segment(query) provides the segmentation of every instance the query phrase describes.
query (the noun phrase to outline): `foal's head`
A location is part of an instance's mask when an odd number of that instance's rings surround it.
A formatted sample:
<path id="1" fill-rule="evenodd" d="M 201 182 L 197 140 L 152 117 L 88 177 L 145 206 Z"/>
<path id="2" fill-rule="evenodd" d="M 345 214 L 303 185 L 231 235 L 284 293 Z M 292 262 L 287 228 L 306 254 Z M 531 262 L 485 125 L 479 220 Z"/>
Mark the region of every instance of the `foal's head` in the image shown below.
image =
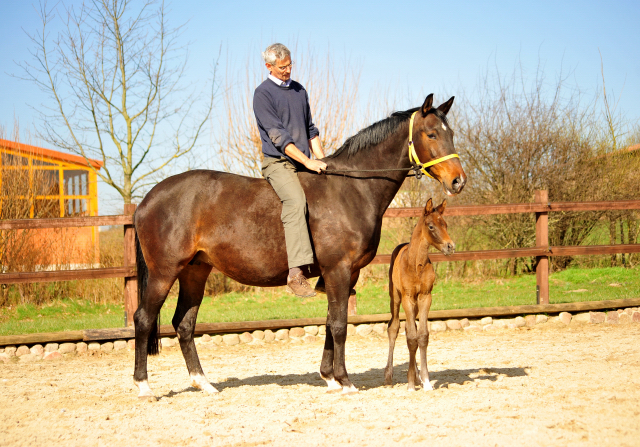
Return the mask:
<path id="1" fill-rule="evenodd" d="M 455 244 L 451 239 L 447 231 L 447 225 L 443 217 L 446 206 L 446 199 L 438 206 L 434 208 L 431 197 L 425 206 L 424 213 L 418 224 L 422 226 L 422 232 L 421 237 L 427 240 L 428 243 L 436 248 L 446 255 L 450 255 L 454 253 L 455 249 Z"/>

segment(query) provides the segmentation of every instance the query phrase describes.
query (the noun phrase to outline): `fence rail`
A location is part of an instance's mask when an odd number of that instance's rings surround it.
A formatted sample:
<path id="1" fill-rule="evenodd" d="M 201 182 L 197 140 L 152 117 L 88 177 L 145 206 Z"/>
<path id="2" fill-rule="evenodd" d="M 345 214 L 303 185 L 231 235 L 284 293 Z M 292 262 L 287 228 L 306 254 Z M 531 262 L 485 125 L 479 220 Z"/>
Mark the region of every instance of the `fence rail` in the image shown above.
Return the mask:
<path id="1" fill-rule="evenodd" d="M 523 213 L 536 213 L 536 247 L 458 252 L 450 256 L 445 256 L 439 253 L 430 253 L 431 262 L 489 260 L 536 256 L 538 260 L 536 272 L 537 280 L 537 304 L 542 305 L 549 305 L 548 258 L 553 256 L 597 255 L 627 253 L 640 253 L 640 244 L 627 244 L 588 246 L 548 246 L 548 212 L 620 211 L 640 209 L 640 200 L 587 202 L 548 202 L 548 191 L 537 191 L 534 198 L 534 203 L 514 204 L 448 206 L 446 212 L 447 216 L 466 216 Z M 133 313 L 137 307 L 137 279 L 135 275 L 135 230 L 133 226 L 133 214 L 137 205 L 125 205 L 124 215 L 68 218 L 4 220 L 0 222 L 0 230 L 34 229 L 118 225 L 124 225 L 124 266 L 110 268 L 12 273 L 0 273 L 0 284 L 61 281 L 121 277 L 125 279 L 125 308 L 127 324 L 133 324 Z M 385 211 L 384 218 L 418 217 L 424 208 L 392 208 Z M 375 257 L 371 264 L 389 264 L 390 254 L 382 254 Z"/>

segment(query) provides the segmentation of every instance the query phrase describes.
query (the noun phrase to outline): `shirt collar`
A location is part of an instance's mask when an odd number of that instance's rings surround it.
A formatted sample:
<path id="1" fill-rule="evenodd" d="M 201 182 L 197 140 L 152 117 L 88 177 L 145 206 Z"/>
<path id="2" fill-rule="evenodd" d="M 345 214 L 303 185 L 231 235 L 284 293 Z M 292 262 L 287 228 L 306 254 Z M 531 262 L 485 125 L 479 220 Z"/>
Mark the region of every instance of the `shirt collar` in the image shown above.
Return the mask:
<path id="1" fill-rule="evenodd" d="M 291 77 L 289 80 L 285 81 L 283 81 L 270 74 L 267 77 L 279 86 L 289 87 L 289 86 L 291 82 Z"/>

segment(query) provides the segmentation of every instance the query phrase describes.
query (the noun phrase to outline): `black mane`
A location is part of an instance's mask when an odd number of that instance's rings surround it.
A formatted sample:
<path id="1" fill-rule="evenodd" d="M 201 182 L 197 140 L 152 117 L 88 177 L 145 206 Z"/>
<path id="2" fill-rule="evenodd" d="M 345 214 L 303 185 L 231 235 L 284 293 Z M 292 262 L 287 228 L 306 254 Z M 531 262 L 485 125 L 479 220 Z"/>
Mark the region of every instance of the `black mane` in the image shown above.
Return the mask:
<path id="1" fill-rule="evenodd" d="M 412 114 L 420 108 L 413 108 L 405 111 L 397 111 L 393 113 L 388 117 L 369 126 L 361 130 L 356 134 L 347 139 L 340 148 L 326 158 L 333 158 L 338 156 L 344 152 L 350 157 L 366 147 L 377 145 L 394 133 L 401 124 L 409 120 Z M 445 114 L 433 107 L 428 113 L 433 113 L 442 120 L 445 125 L 449 126 Z"/>

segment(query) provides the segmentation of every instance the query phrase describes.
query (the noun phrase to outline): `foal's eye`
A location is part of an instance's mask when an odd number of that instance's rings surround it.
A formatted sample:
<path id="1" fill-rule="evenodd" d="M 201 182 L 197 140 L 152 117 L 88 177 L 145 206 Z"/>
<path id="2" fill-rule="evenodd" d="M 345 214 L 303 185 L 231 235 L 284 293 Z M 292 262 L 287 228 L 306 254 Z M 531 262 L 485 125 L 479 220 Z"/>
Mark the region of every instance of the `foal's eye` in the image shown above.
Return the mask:
<path id="1" fill-rule="evenodd" d="M 428 225 L 429 230 L 432 231 L 435 229 L 433 225 Z"/>

